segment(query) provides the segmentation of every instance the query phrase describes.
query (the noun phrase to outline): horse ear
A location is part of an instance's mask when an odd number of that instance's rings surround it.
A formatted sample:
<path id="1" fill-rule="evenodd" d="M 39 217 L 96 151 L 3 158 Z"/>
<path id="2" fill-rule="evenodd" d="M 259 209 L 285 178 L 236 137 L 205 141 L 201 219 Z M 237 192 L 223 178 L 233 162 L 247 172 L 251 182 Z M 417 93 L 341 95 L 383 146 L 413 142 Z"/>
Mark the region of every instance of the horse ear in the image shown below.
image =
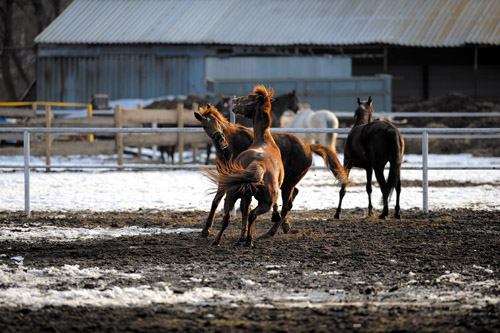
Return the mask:
<path id="1" fill-rule="evenodd" d="M 207 103 L 207 108 L 212 108 L 212 105 L 209 103 Z"/>
<path id="2" fill-rule="evenodd" d="M 195 118 L 199 121 L 203 120 L 202 119 L 202 117 L 200 113 L 196 111 L 194 113 Z"/>
<path id="3" fill-rule="evenodd" d="M 359 96 L 357 99 L 357 104 L 360 105 L 361 103 Z"/>
<path id="4" fill-rule="evenodd" d="M 277 99 L 274 98 L 270 98 L 270 103 L 272 103 Z"/>
<path id="5" fill-rule="evenodd" d="M 368 101 L 368 102 L 371 108 L 372 104 L 372 100 L 371 96 L 369 96 Z"/>

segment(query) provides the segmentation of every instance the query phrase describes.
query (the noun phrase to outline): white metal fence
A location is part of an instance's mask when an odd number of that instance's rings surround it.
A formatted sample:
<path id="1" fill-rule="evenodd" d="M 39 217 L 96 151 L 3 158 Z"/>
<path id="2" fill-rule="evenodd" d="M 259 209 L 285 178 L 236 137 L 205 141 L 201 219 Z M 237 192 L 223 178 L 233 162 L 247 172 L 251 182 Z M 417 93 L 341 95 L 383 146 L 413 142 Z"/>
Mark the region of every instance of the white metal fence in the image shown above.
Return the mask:
<path id="1" fill-rule="evenodd" d="M 30 165 L 30 133 L 70 134 L 79 133 L 83 134 L 106 133 L 163 133 L 167 132 L 180 133 L 198 133 L 204 130 L 200 128 L 0 128 L 0 132 L 23 133 L 24 147 L 24 163 L 20 165 L 1 165 L 0 168 L 19 169 L 24 170 L 25 208 L 25 214 L 30 215 L 30 169 L 52 168 L 79 169 L 88 168 L 95 169 L 99 168 L 114 169 L 197 169 L 207 166 L 195 165 L 156 165 L 126 164 L 122 165 L 114 164 L 56 165 Z M 428 165 L 428 138 L 453 139 L 467 138 L 486 139 L 500 139 L 500 128 L 402 128 L 400 130 L 405 138 L 422 138 L 422 167 L 402 167 L 406 170 L 422 170 L 423 206 L 424 215 L 428 213 L 428 170 L 500 170 L 500 165 L 496 166 L 489 165 L 483 166 L 445 166 L 433 167 Z M 351 129 L 293 129 L 273 128 L 271 132 L 308 133 L 338 133 L 345 137 Z"/>

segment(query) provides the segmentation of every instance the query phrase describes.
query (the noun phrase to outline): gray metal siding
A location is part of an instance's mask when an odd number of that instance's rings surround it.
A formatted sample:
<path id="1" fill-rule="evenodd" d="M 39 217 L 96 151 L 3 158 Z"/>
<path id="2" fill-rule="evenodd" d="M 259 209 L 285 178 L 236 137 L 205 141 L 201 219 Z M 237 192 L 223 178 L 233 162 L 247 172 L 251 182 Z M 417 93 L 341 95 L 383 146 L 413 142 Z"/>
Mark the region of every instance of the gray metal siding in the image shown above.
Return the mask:
<path id="1" fill-rule="evenodd" d="M 321 78 L 344 77 L 351 77 L 352 60 L 346 57 L 306 56 L 299 57 L 244 57 L 220 58 L 208 57 L 206 60 L 206 74 L 208 78 L 217 79 L 260 78 L 293 78 L 314 77 Z"/>
<path id="2" fill-rule="evenodd" d="M 34 40 L 39 44 L 186 44 L 211 45 L 216 44 L 239 45 L 353 45 L 378 44 L 431 47 L 451 47 L 471 44 L 500 45 L 500 1 L 495 0 L 257 0 L 74 0 L 66 10 Z"/>
<path id="3" fill-rule="evenodd" d="M 208 92 L 215 100 L 219 94 L 240 96 L 245 95 L 252 91 L 256 84 L 270 85 L 274 90 L 276 95 L 295 89 L 299 96 L 301 103 L 308 103 L 314 110 L 323 109 L 328 109 L 334 111 L 350 111 L 354 110 L 357 96 L 366 100 L 368 96 L 372 96 L 374 103 L 374 110 L 378 112 L 381 111 L 390 112 L 392 107 L 391 102 L 391 77 L 388 75 L 380 75 L 372 77 L 332 78 L 328 79 L 305 78 L 299 79 L 223 79 L 215 80 L 208 86 L 211 87 Z"/>
<path id="4" fill-rule="evenodd" d="M 38 57 L 38 79 L 37 90 L 38 100 L 45 101 L 77 102 L 88 103 L 92 94 L 99 93 L 109 94 L 111 100 L 129 98 L 140 98 L 145 99 L 171 95 L 177 95 L 189 93 L 204 94 L 204 57 L 160 57 L 152 55 L 103 55 L 88 57 Z"/>

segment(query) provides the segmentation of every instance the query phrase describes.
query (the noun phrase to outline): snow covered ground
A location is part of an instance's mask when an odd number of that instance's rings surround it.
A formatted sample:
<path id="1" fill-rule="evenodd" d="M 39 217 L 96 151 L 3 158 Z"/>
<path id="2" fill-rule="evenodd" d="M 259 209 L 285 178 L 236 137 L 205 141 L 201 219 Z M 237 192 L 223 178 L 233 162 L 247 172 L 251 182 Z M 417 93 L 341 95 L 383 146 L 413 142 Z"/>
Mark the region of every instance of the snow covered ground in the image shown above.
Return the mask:
<path id="1" fill-rule="evenodd" d="M 123 171 L 94 169 L 70 170 L 53 169 L 57 172 L 47 173 L 41 170 L 31 172 L 30 203 L 32 211 L 46 211 L 91 210 L 96 211 L 149 209 L 196 210 L 209 210 L 212 197 L 209 193 L 211 185 L 199 170 L 169 170 Z M 429 182 L 446 180 L 462 182 L 470 182 L 472 186 L 444 187 L 429 187 L 429 209 L 454 208 L 468 208 L 494 210 L 500 209 L 500 170 L 429 170 Z M 294 209 L 306 210 L 311 209 L 331 209 L 337 206 L 339 186 L 329 172 L 323 169 L 316 169 L 310 171 L 299 184 L 300 192 L 294 203 Z M 0 185 L 3 193 L 0 203 L 0 210 L 11 211 L 24 210 L 24 173 L 20 170 L 0 169 Z M 429 155 L 429 166 L 456 166 L 489 165 L 500 166 L 500 158 L 481 158 L 464 155 Z M 364 186 L 365 180 L 365 171 L 354 169 L 350 176 L 359 186 L 350 186 L 343 203 L 343 208 L 367 207 L 367 198 Z M 52 164 L 115 164 L 116 158 L 112 156 L 101 156 L 89 157 L 71 156 L 52 158 Z M 401 209 L 422 208 L 422 186 L 402 188 Z M 423 172 L 419 170 L 402 170 L 402 180 L 421 181 Z M 22 165 L 23 160 L 22 156 L 0 156 L 0 165 Z M 421 156 L 409 155 L 404 158 L 403 168 L 421 166 Z M 377 209 L 381 197 L 380 191 L 375 187 L 372 196 Z M 31 165 L 44 165 L 44 159 L 31 157 Z M 322 165 L 322 159 L 315 156 L 315 165 Z M 339 154 L 340 161 L 343 156 Z"/>
<path id="2" fill-rule="evenodd" d="M 119 280 L 140 280 L 143 276 L 160 272 L 169 267 L 155 267 L 134 273 L 96 267 L 85 268 L 69 263 L 59 267 L 36 268 L 23 265 L 23 253 L 9 258 L 0 249 L 0 286 L 0 306 L 26 306 L 36 309 L 46 305 L 93 306 L 144 306 L 154 303 L 183 303 L 199 305 L 226 304 L 239 304 L 243 299 L 259 306 L 280 305 L 298 307 L 329 306 L 340 302 L 344 305 L 365 301 L 360 297 L 352 297 L 344 290 L 324 291 L 306 289 L 289 297 L 290 291 L 260 288 L 252 279 L 242 279 L 243 290 L 227 290 L 195 287 L 181 294 L 175 294 L 168 288 L 168 281 L 152 285 L 142 285 L 135 287 L 118 287 L 113 282 Z M 84 169 L 77 171 L 59 170 L 55 172 L 32 171 L 31 176 L 31 210 L 36 211 L 60 211 L 83 210 L 100 211 L 149 209 L 196 210 L 209 210 L 212 196 L 207 194 L 210 185 L 198 170 L 128 171 L 92 170 Z M 482 171 L 449 171 L 431 170 L 429 174 L 429 181 L 448 180 L 473 183 L 472 185 L 453 187 L 430 187 L 429 199 L 430 209 L 466 207 L 477 209 L 500 210 L 500 170 Z M 437 278 L 436 282 L 452 280 L 464 286 L 461 293 L 450 293 L 431 287 L 413 286 L 416 273 L 409 272 L 404 288 L 397 293 L 382 293 L 377 299 L 387 303 L 392 301 L 423 304 L 438 301 L 452 302 L 467 298 L 479 308 L 488 303 L 499 304 L 500 300 L 476 292 L 479 287 L 486 289 L 498 284 L 493 272 L 479 266 L 473 269 L 485 270 L 487 276 L 493 275 L 480 282 L 468 282 L 460 273 L 450 272 Z M 59 228 L 41 225 L 28 228 L 0 227 L 0 244 L 5 240 L 56 242 L 69 242 L 91 238 L 110 238 L 151 233 L 199 232 L 195 229 L 102 228 Z M 294 204 L 294 209 L 333 209 L 338 203 L 338 185 L 327 170 L 317 169 L 309 172 L 299 185 L 300 192 Z M 2 192 L 0 211 L 24 211 L 24 173 L 20 170 L 0 169 L 0 185 Z M 441 156 L 430 155 L 429 166 L 460 165 L 500 165 L 500 158 L 477 158 L 466 155 Z M 350 187 L 344 201 L 344 208 L 367 207 L 367 200 L 364 185 Z M 116 157 L 110 156 L 85 157 L 73 156 L 52 158 L 53 164 L 102 163 L 114 163 Z M 401 208 L 422 207 L 422 187 L 403 187 Z M 78 285 L 87 279 L 104 281 L 98 288 L 73 288 L 58 290 L 58 284 Z M 0 156 L 0 165 L 22 165 L 22 156 L 14 157 Z M 422 171 L 407 170 L 402 173 L 403 180 L 422 180 Z M 421 166 L 421 156 L 409 155 L 404 158 L 404 166 Z M 365 184 L 364 171 L 354 170 L 351 175 L 356 183 Z M 377 187 L 373 192 L 374 205 L 379 208 L 380 193 Z M 328 272 L 314 272 L 310 274 L 327 274 L 333 277 L 343 273 L 333 270 Z M 44 164 L 44 159 L 32 158 L 31 164 Z M 267 273 L 271 275 L 279 271 L 279 267 L 271 267 Z M 314 164 L 321 165 L 321 159 L 316 159 Z"/>

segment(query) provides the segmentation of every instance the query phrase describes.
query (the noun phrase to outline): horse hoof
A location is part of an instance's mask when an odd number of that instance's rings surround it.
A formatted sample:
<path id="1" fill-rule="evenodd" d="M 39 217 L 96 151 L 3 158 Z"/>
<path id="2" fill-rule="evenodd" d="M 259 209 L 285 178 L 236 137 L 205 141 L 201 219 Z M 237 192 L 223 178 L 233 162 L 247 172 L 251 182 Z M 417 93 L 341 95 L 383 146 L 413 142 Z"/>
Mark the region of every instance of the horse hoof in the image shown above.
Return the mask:
<path id="1" fill-rule="evenodd" d="M 291 227 L 289 223 L 283 223 L 282 225 L 282 229 L 285 234 L 287 234 L 291 229 Z"/>
<path id="2" fill-rule="evenodd" d="M 272 215 L 272 222 L 276 222 L 280 221 L 281 218 L 279 213 L 275 212 L 273 212 Z"/>
<path id="3" fill-rule="evenodd" d="M 212 246 L 216 246 L 216 247 L 220 246 L 220 241 L 214 241 L 213 243 L 212 241 Z"/>
<path id="4" fill-rule="evenodd" d="M 340 214 L 336 213 L 334 216 L 334 219 L 340 219 Z"/>
<path id="5" fill-rule="evenodd" d="M 381 219 L 385 219 L 384 220 L 388 218 L 388 215 L 386 214 L 382 214 L 377 218 Z"/>
<path id="6" fill-rule="evenodd" d="M 401 215 L 398 213 L 394 215 L 394 218 L 399 219 L 401 219 Z"/>
<path id="7" fill-rule="evenodd" d="M 208 238 L 208 237 L 210 233 L 208 230 L 202 230 L 201 235 L 202 238 Z"/>

